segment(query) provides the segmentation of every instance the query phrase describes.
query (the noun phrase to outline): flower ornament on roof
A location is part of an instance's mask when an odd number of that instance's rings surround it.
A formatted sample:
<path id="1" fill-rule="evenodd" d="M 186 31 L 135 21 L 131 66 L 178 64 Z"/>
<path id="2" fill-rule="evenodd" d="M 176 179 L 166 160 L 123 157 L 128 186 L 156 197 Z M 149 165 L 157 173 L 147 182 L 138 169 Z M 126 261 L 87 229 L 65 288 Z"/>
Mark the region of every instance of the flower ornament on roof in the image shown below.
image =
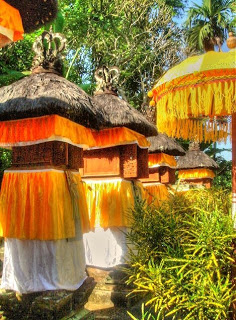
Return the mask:
<path id="1" fill-rule="evenodd" d="M 95 93 L 104 92 L 109 92 L 115 94 L 117 94 L 117 86 L 119 78 L 120 72 L 119 68 L 115 66 L 107 68 L 105 65 L 97 70 L 96 71 L 94 76 L 97 84 Z"/>
<path id="2" fill-rule="evenodd" d="M 45 72 L 55 72 L 62 75 L 62 62 L 63 56 L 62 52 L 64 51 L 66 44 L 66 40 L 63 35 L 59 33 L 55 33 L 44 31 L 41 36 L 37 38 L 33 45 L 33 50 L 35 53 L 33 64 L 33 72 L 42 72 L 42 70 Z"/>

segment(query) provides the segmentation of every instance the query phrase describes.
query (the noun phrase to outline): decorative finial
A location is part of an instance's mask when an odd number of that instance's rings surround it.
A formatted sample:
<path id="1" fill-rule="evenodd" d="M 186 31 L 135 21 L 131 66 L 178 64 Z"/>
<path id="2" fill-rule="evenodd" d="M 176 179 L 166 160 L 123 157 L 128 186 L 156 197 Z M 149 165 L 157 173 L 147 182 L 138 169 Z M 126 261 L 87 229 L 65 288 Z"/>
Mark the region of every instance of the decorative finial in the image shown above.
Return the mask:
<path id="1" fill-rule="evenodd" d="M 200 150 L 200 146 L 199 142 L 193 141 L 191 141 L 189 145 L 189 150 L 192 151 L 199 151 Z"/>
<path id="2" fill-rule="evenodd" d="M 62 63 L 63 57 L 62 53 L 65 48 L 66 43 L 66 39 L 62 34 L 58 33 L 54 33 L 50 30 L 51 31 L 44 31 L 41 36 L 37 38 L 33 45 L 33 51 L 35 52 L 35 56 L 33 61 L 33 65 L 32 67 L 33 73 L 46 72 L 53 72 L 62 75 Z"/>
<path id="3" fill-rule="evenodd" d="M 233 49 L 236 48 L 236 37 L 235 37 L 233 32 L 229 32 L 229 36 L 226 42 L 227 42 L 227 45 L 229 49 Z"/>
<path id="4" fill-rule="evenodd" d="M 95 94 L 103 93 L 103 92 L 117 95 L 117 86 L 120 73 L 120 71 L 118 67 L 114 66 L 109 68 L 105 66 L 104 66 L 95 71 L 95 75 L 96 85 L 96 89 Z"/>

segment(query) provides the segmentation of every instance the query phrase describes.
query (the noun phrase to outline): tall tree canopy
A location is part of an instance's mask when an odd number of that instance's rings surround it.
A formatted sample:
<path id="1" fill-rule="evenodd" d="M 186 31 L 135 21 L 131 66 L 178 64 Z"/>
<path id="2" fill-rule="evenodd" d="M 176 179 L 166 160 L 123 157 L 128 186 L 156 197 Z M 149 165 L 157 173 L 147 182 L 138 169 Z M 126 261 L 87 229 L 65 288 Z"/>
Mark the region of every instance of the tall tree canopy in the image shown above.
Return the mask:
<path id="1" fill-rule="evenodd" d="M 182 32 L 173 21 L 173 17 L 179 13 L 183 7 L 184 0 L 112 0 L 59 0 L 60 10 L 64 19 L 64 33 L 68 41 L 65 63 L 65 75 L 69 80 L 78 84 L 84 83 L 94 83 L 93 75 L 96 68 L 102 65 L 117 65 L 121 70 L 121 80 L 120 84 L 123 90 L 123 95 L 136 107 L 146 102 L 146 93 L 158 77 L 181 58 L 181 48 L 183 47 Z M 22 42 L 12 44 L 0 51 L 0 73 L 10 76 L 15 80 L 23 76 L 22 71 L 30 70 L 32 55 L 31 46 L 37 34 L 26 35 Z M 6 78 L 0 78 L 0 85 L 6 84 Z M 13 75 L 12 70 L 21 72 Z"/>
<path id="2" fill-rule="evenodd" d="M 214 50 L 214 45 L 218 45 L 220 50 L 223 42 L 227 37 L 227 32 L 235 26 L 236 18 L 232 16 L 236 11 L 236 4 L 234 0 L 203 0 L 201 5 L 196 4 L 189 10 L 187 19 L 185 24 L 189 27 L 188 36 L 189 44 L 194 47 L 201 50 L 204 48 L 206 50 Z"/>
<path id="3" fill-rule="evenodd" d="M 96 0 L 78 0 L 73 2 L 70 0 L 61 0 L 61 7 L 66 20 L 65 33 L 69 39 L 69 45 L 71 49 L 70 55 L 78 54 L 74 61 L 74 70 L 78 70 L 82 78 L 88 77 L 90 82 L 95 69 L 103 64 L 108 65 L 117 65 L 121 70 L 121 86 L 124 88 L 125 96 L 137 106 L 145 102 L 147 91 L 153 81 L 169 67 L 178 61 L 181 44 L 182 34 L 173 21 L 173 16 L 184 4 L 180 1 L 168 1 L 144 0 L 140 2 L 139 0 L 115 0 L 111 1 L 107 0 L 100 1 Z M 76 81 L 73 71 L 68 75 L 70 80 Z"/>

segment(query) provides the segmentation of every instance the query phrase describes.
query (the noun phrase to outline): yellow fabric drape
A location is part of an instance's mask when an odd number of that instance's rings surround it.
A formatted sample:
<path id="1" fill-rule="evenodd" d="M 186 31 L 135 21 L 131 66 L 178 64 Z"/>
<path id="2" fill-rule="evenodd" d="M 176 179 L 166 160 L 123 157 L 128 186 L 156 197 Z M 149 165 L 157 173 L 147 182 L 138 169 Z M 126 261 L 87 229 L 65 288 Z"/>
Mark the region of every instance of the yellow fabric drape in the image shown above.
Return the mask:
<path id="1" fill-rule="evenodd" d="M 15 41 L 23 39 L 23 35 L 24 31 L 21 16 L 19 10 L 18 10 L 2 0 L 0 0 L 0 34 L 1 34 L 12 41 Z"/>
<path id="2" fill-rule="evenodd" d="M 66 175 L 64 171 L 50 170 L 42 170 L 40 171 L 6 171 L 3 178 L 0 197 L 0 236 L 10 238 L 25 239 L 32 240 L 36 239 L 41 240 L 56 240 L 66 238 L 70 238 L 75 236 L 75 215 L 79 214 L 83 231 L 87 232 L 89 228 L 87 205 L 83 186 L 79 173 L 72 173 L 73 184 L 75 182 L 78 192 L 78 197 L 72 199 L 70 192 Z M 77 205 L 79 212 L 74 212 L 73 201 L 77 201 Z"/>
<path id="3" fill-rule="evenodd" d="M 169 195 L 168 189 L 167 189 L 166 185 L 158 184 L 144 184 L 144 197 L 149 205 L 152 204 L 156 206 L 160 206 L 162 201 L 164 201 L 168 199 Z"/>
<path id="4" fill-rule="evenodd" d="M 114 180 L 97 180 L 99 181 L 84 180 L 87 200 L 90 223 L 91 228 L 98 227 L 106 228 L 111 227 L 129 227 L 131 223 L 130 214 L 131 214 L 130 209 L 134 206 L 134 202 L 135 194 L 132 182 L 119 179 Z"/>
<path id="5" fill-rule="evenodd" d="M 58 140 L 66 142 L 85 148 L 103 148 L 111 146 L 128 144 L 133 143 L 137 143 L 140 147 L 147 148 L 150 144 L 144 136 L 127 128 L 120 127 L 107 129 L 99 131 L 95 131 L 84 127 L 72 121 L 57 115 L 49 115 L 51 116 L 46 116 L 16 120 L 6 121 L 0 122 L 0 146 L 5 147 L 20 146 L 33 144 L 47 141 Z"/>
<path id="6" fill-rule="evenodd" d="M 178 175 L 179 179 L 194 179 L 209 178 L 213 179 L 215 176 L 214 172 L 212 170 L 205 168 L 198 168 L 194 169 L 191 169 L 179 170 Z"/>
<path id="7" fill-rule="evenodd" d="M 185 140 L 192 140 L 202 142 L 200 141 L 211 142 L 222 141 L 226 142 L 228 136 L 231 135 L 231 123 L 224 121 L 220 121 L 220 119 L 217 121 L 210 120 L 209 118 L 203 119 L 181 119 L 171 118 L 165 121 L 157 117 L 157 123 L 158 131 L 162 133 L 166 133 L 169 137 L 176 138 L 181 138 Z"/>
<path id="8" fill-rule="evenodd" d="M 177 164 L 175 159 L 174 156 L 169 155 L 164 153 L 154 153 L 148 155 L 148 166 L 149 168 L 153 168 L 161 166 L 166 166 L 174 168 L 176 168 Z"/>

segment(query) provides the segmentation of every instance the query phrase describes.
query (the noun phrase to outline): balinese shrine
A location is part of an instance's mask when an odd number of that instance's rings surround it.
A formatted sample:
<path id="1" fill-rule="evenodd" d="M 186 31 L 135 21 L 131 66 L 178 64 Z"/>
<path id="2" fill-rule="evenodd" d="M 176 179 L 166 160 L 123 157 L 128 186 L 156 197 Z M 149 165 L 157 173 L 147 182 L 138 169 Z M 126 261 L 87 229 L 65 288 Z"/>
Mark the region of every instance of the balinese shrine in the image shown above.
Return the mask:
<path id="1" fill-rule="evenodd" d="M 215 176 L 214 169 L 215 171 L 218 167 L 217 163 L 202 151 L 200 149 L 199 143 L 195 142 L 191 142 L 189 146 L 189 150 L 187 151 L 185 156 L 179 157 L 178 162 L 178 176 L 180 183 L 186 186 L 205 186 L 206 188 L 210 188 L 213 180 Z"/>
<path id="2" fill-rule="evenodd" d="M 143 183 L 145 193 L 145 197 L 148 204 L 152 203 L 157 206 L 159 206 L 161 201 L 168 199 L 168 186 L 175 183 L 175 173 L 177 166 L 175 156 L 181 156 L 185 155 L 185 151 L 174 139 L 170 138 L 165 134 L 158 133 L 158 135 L 147 138 L 150 143 L 148 159 L 149 174 L 148 178 L 141 179 Z"/>
<path id="3" fill-rule="evenodd" d="M 127 250 L 126 237 L 127 228 L 131 227 L 130 210 L 134 206 L 135 196 L 143 194 L 142 184 L 137 180 L 148 176 L 148 149 L 149 143 L 145 137 L 157 134 L 155 126 L 148 122 L 144 116 L 133 108 L 125 101 L 118 96 L 116 87 L 119 71 L 116 67 L 109 68 L 104 67 L 96 71 L 97 88 L 93 100 L 98 106 L 109 122 L 112 128 L 94 132 L 94 137 L 97 143 L 96 147 L 90 148 L 84 151 L 84 165 L 82 178 L 85 185 L 90 222 L 93 230 L 84 234 L 84 242 L 87 267 L 88 274 L 97 280 L 97 284 L 93 294 L 100 294 L 107 283 L 107 290 L 106 303 L 107 307 L 112 307 L 111 295 L 115 295 L 114 289 L 110 289 L 120 283 L 121 277 L 117 277 L 117 266 L 125 263 Z M 94 307 L 90 303 L 85 307 L 90 308 Z M 88 302 L 94 299 L 92 295 Z M 123 299 L 127 292 L 123 292 Z M 121 298 L 121 288 L 119 293 Z"/>
<path id="4" fill-rule="evenodd" d="M 95 144 L 91 129 L 101 128 L 106 121 L 102 114 L 87 94 L 77 86 L 62 77 L 61 53 L 65 45 L 65 40 L 61 35 L 44 32 L 34 44 L 34 50 L 36 54 L 31 75 L 11 85 L 0 88 L 0 146 L 12 148 L 12 167 L 4 173 L 1 189 L 0 200 L 0 235 L 5 238 L 5 250 L 2 283 L 2 288 L 13 290 L 21 294 L 59 289 L 74 290 L 80 288 L 87 277 L 85 270 L 86 266 L 82 234 L 90 229 L 85 192 L 79 171 L 83 166 L 83 150 Z M 42 311 L 36 303 L 32 311 L 37 319 L 41 316 Z M 55 312 L 53 304 L 57 300 L 55 296 L 51 302 L 52 308 L 51 313 Z M 47 42 L 47 49 L 42 45 Z"/>
<path id="5" fill-rule="evenodd" d="M 138 112 L 117 96 L 116 92 L 112 89 L 116 75 L 104 68 L 101 74 L 97 73 L 97 78 L 102 77 L 104 86 L 100 85 L 97 93 L 94 98 L 89 97 L 82 89 L 62 77 L 61 55 L 65 45 L 65 39 L 59 34 L 44 32 L 35 43 L 33 48 L 36 54 L 31 75 L 0 89 L 0 147 L 12 148 L 12 166 L 4 172 L 0 197 L 0 236 L 5 237 L 5 249 L 2 282 L 2 287 L 22 295 L 31 293 L 46 292 L 37 298 L 26 309 L 37 319 L 43 315 L 44 319 L 54 319 L 54 313 L 63 310 L 62 314 L 72 308 L 76 308 L 87 293 L 61 293 L 60 289 L 71 290 L 78 290 L 84 286 L 88 275 L 94 277 L 97 282 L 115 281 L 111 276 L 114 267 L 125 262 L 126 246 L 124 232 L 130 225 L 130 209 L 134 203 L 136 194 L 142 194 L 142 184 L 137 180 L 148 176 L 148 151 L 149 143 L 145 137 L 157 134 L 156 128 L 151 124 Z M 3 304 L 7 313 L 11 308 L 10 301 L 17 305 L 18 301 L 15 296 L 11 300 L 8 295 Z M 59 308 L 57 304 L 63 294 L 64 305 Z M 46 302 L 49 318 L 43 312 Z M 109 297 L 114 296 L 113 287 L 110 287 Z M 86 274 L 86 263 L 90 268 Z M 102 275 L 99 279 L 99 269 Z"/>

